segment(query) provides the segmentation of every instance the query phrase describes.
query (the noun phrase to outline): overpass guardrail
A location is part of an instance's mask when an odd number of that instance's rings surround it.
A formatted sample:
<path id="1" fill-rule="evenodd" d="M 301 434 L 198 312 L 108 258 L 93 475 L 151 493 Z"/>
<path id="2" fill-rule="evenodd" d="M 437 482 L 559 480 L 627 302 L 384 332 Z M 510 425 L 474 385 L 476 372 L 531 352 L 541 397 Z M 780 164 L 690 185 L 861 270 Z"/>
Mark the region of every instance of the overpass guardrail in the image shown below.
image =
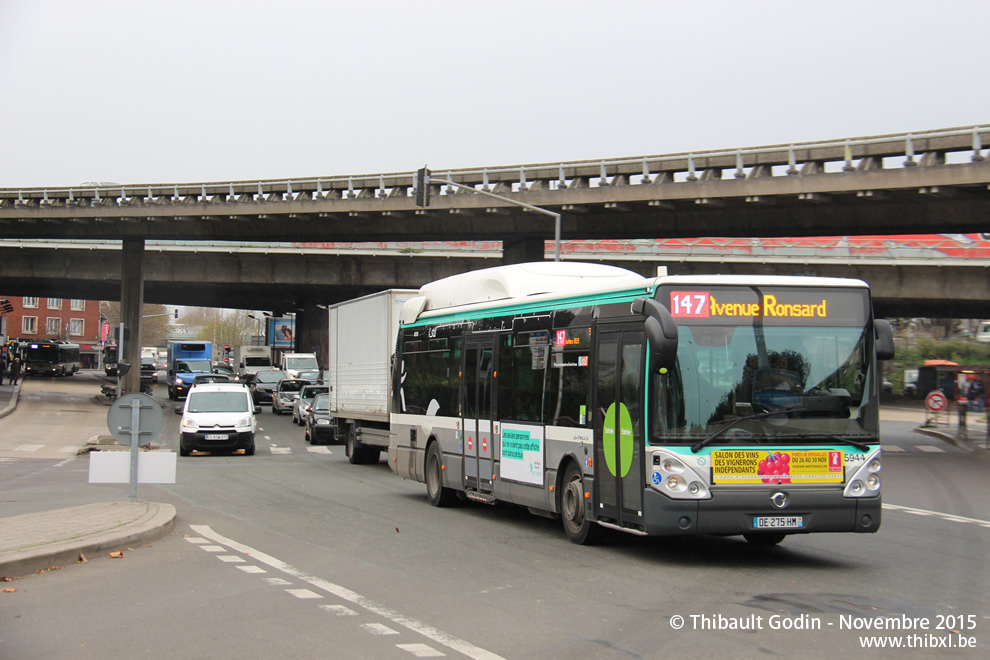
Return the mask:
<path id="1" fill-rule="evenodd" d="M 979 126 L 780 145 L 605 159 L 461 169 L 433 169 L 436 174 L 464 185 L 498 194 L 550 190 L 576 190 L 593 187 L 612 187 L 786 176 L 933 166 L 954 163 L 986 163 L 983 144 L 990 132 L 990 127 Z M 262 202 L 332 199 L 404 198 L 414 195 L 415 171 L 389 173 L 246 181 L 183 183 L 124 183 L 90 182 L 76 186 L 0 189 L 0 208 L 45 206 L 108 206 Z M 458 191 L 449 186 L 435 186 L 434 195 L 469 195 L 470 191 Z"/>

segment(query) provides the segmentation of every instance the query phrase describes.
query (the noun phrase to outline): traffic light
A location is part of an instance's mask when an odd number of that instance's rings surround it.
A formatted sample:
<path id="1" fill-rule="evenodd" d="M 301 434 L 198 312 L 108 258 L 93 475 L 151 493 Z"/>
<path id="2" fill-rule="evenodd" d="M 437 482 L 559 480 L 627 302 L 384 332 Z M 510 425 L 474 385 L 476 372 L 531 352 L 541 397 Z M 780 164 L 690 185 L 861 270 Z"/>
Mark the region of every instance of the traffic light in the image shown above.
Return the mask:
<path id="1" fill-rule="evenodd" d="M 417 170 L 415 184 L 415 202 L 417 206 L 424 207 L 428 207 L 430 200 L 430 170 L 425 167 Z"/>
<path id="2" fill-rule="evenodd" d="M 226 355 L 229 356 L 230 354 L 231 348 L 229 344 L 230 343 L 226 344 L 225 343 L 224 350 Z"/>

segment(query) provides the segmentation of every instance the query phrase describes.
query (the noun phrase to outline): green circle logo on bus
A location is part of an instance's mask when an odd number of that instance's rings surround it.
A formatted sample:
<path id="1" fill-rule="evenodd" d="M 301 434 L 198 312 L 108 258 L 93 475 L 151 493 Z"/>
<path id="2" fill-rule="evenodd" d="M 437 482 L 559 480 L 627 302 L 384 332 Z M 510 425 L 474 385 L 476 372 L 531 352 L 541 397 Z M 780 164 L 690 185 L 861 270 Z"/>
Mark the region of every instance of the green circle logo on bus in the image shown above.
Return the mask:
<path id="1" fill-rule="evenodd" d="M 631 468 L 633 456 L 633 434 L 631 417 L 626 406 L 621 403 L 614 403 L 609 406 L 605 416 L 603 432 L 603 447 L 606 465 L 613 476 L 625 477 Z"/>

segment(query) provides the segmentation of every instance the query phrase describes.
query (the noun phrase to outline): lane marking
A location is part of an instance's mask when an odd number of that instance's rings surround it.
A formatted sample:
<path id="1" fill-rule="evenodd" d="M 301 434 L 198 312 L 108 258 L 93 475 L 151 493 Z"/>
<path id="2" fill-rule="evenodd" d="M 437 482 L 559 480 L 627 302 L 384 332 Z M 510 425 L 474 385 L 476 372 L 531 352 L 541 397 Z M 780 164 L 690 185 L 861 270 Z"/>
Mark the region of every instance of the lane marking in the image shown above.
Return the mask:
<path id="1" fill-rule="evenodd" d="M 421 658 L 440 657 L 444 657 L 446 655 L 424 644 L 396 644 L 397 648 L 411 653 L 415 656 Z"/>
<path id="2" fill-rule="evenodd" d="M 318 607 L 324 610 L 339 616 L 356 616 L 358 613 L 343 605 L 333 605 L 323 604 Z"/>
<path id="3" fill-rule="evenodd" d="M 890 446 L 886 445 L 882 445 L 881 448 L 882 452 L 903 452 L 906 450 L 902 447 L 893 445 Z"/>
<path id="4" fill-rule="evenodd" d="M 307 447 L 307 450 L 312 453 L 321 454 L 332 454 L 332 452 L 329 448 L 320 446 L 315 446 L 313 447 Z"/>
<path id="5" fill-rule="evenodd" d="M 396 635 L 400 634 L 398 631 L 394 630 L 383 624 L 379 623 L 367 623 L 360 626 L 370 633 L 376 635 Z"/>
<path id="6" fill-rule="evenodd" d="M 13 451 L 33 452 L 40 449 L 45 446 L 42 444 L 24 444 L 15 448 Z"/>
<path id="7" fill-rule="evenodd" d="M 251 557 L 257 561 L 310 584 L 320 590 L 325 591 L 372 613 L 423 636 L 435 642 L 476 660 L 504 660 L 501 656 L 481 648 L 429 625 L 390 609 L 351 590 L 323 579 L 309 575 L 278 559 L 233 540 L 219 535 L 206 525 L 190 525 L 191 529 L 196 533 Z"/>
<path id="8" fill-rule="evenodd" d="M 286 592 L 300 599 L 323 599 L 322 595 L 305 588 L 299 589 L 285 589 Z"/>
<path id="9" fill-rule="evenodd" d="M 266 573 L 266 571 L 260 567 L 252 565 L 237 566 L 237 568 L 246 573 L 255 574 Z"/>
<path id="10" fill-rule="evenodd" d="M 901 511 L 915 515 L 922 516 L 933 516 L 947 521 L 978 525 L 986 528 L 990 528 L 990 521 L 972 518 L 921 509 L 916 508 L 883 503 L 881 508 Z"/>
<path id="11" fill-rule="evenodd" d="M 217 558 L 226 563 L 244 563 L 246 560 L 240 556 L 234 555 L 217 555 Z"/>

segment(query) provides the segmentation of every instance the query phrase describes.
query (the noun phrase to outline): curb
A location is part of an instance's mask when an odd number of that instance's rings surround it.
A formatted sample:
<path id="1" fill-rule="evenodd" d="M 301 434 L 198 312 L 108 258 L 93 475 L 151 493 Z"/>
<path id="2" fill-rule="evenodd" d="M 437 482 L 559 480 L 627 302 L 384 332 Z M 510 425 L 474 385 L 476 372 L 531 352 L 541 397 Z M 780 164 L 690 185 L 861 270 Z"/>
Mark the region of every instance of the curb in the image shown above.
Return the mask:
<path id="1" fill-rule="evenodd" d="M 14 551 L 0 558 L 0 575 L 8 577 L 21 577 L 52 566 L 62 566 L 77 563 L 80 554 L 98 555 L 107 552 L 123 549 L 162 537 L 175 527 L 176 508 L 169 504 L 144 502 L 140 503 L 116 503 L 85 505 L 60 511 L 66 516 L 85 515 L 87 508 L 139 504 L 147 507 L 137 518 L 110 530 L 104 530 L 74 538 L 41 543 L 27 549 Z M 8 519 L 16 524 L 18 518 L 32 518 L 39 514 L 27 514 Z"/>
<path id="2" fill-rule="evenodd" d="M 16 408 L 20 390 L 21 384 L 19 383 L 14 386 L 14 390 L 10 400 L 6 407 L 0 410 L 0 419 L 10 414 Z"/>

